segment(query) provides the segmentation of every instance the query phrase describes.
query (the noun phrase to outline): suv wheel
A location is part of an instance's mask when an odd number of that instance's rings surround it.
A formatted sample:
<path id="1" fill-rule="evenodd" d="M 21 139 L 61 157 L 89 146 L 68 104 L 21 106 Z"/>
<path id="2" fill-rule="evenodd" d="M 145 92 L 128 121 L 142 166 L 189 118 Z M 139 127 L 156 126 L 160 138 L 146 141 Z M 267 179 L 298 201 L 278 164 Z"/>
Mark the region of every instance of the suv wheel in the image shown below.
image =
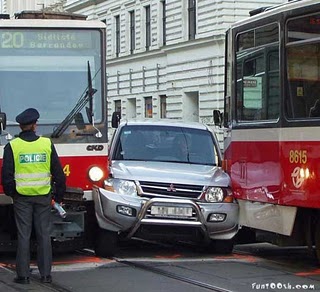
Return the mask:
<path id="1" fill-rule="evenodd" d="M 118 244 L 118 236 L 116 232 L 100 229 L 95 243 L 95 254 L 100 257 L 109 257 L 114 255 L 116 251 Z"/>

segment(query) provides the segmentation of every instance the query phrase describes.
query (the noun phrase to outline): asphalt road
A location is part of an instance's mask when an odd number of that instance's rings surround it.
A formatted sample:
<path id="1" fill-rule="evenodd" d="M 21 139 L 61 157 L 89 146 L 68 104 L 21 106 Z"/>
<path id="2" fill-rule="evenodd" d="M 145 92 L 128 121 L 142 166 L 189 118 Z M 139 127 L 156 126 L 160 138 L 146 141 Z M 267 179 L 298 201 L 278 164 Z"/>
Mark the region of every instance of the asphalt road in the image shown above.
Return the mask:
<path id="1" fill-rule="evenodd" d="M 320 291 L 320 270 L 318 264 L 305 248 L 281 248 L 266 244 L 242 245 L 236 246 L 233 255 L 214 255 L 202 249 L 189 246 L 160 246 L 143 242 L 137 242 L 121 249 L 115 258 L 110 259 L 98 258 L 89 250 L 75 253 L 61 254 L 54 255 L 53 278 L 53 284 L 44 285 L 39 282 L 38 271 L 33 263 L 31 285 L 20 285 L 12 282 L 14 275 L 14 254 L 1 254 L 0 291 L 37 291 L 41 292 L 52 291 L 66 292 L 70 291 L 83 292 L 99 292 L 103 291 L 118 292 L 146 292 L 150 291 L 155 292 L 161 291 L 172 292 L 233 291 L 245 292 L 252 291 Z"/>

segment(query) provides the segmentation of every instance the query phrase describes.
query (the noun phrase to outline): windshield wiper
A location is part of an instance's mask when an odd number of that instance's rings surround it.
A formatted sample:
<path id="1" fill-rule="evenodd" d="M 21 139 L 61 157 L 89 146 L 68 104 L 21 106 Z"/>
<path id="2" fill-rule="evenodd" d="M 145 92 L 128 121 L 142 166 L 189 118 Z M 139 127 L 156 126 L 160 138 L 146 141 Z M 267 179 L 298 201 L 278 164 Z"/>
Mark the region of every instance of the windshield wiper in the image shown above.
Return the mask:
<path id="1" fill-rule="evenodd" d="M 92 109 L 93 99 L 93 95 L 98 91 L 92 87 L 91 70 L 89 60 L 88 63 L 88 70 L 87 68 L 88 84 L 87 89 L 81 96 L 78 102 L 66 117 L 58 126 L 54 131 L 51 136 L 53 138 L 59 138 L 72 122 L 77 114 L 83 109 L 88 102 L 89 102 L 89 110 L 91 113 L 91 121 L 89 120 L 90 123 L 92 123 L 92 115 L 93 111 Z"/>

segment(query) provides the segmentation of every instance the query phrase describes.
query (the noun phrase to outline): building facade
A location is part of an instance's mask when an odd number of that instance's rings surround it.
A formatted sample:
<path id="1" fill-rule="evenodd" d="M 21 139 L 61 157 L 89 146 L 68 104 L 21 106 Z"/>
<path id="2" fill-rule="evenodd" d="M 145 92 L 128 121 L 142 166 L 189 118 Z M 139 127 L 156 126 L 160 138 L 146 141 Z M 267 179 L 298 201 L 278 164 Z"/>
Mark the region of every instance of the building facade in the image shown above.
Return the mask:
<path id="1" fill-rule="evenodd" d="M 189 121 L 200 121 L 206 123 L 213 123 L 213 109 L 223 109 L 224 71 L 224 54 L 225 32 L 231 23 L 249 16 L 249 11 L 261 7 L 277 5 L 287 1 L 281 0 L 264 0 L 262 6 L 261 1 L 209 0 L 68 0 L 64 6 L 67 11 L 84 14 L 90 19 L 99 19 L 107 23 L 107 93 L 109 120 L 113 111 L 121 111 L 122 118 L 174 118 Z"/>

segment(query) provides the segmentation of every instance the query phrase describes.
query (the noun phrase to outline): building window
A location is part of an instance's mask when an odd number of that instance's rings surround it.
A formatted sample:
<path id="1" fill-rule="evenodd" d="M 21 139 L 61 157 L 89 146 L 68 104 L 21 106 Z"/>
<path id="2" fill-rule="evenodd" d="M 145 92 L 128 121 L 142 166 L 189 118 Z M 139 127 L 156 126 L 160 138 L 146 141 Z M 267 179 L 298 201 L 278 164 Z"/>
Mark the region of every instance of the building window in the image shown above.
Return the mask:
<path id="1" fill-rule="evenodd" d="M 121 114 L 121 100 L 115 100 L 114 102 L 115 110 L 116 112 L 120 112 Z"/>
<path id="2" fill-rule="evenodd" d="M 166 45 L 166 0 L 162 0 L 161 2 L 162 6 L 162 44 L 165 45 Z"/>
<path id="3" fill-rule="evenodd" d="M 118 57 L 120 52 L 120 16 L 118 15 L 119 16 L 115 16 L 115 45 L 116 57 Z"/>
<path id="4" fill-rule="evenodd" d="M 131 11 L 129 12 L 130 16 L 130 53 L 133 54 L 135 49 L 135 12 L 133 11 Z"/>
<path id="5" fill-rule="evenodd" d="M 145 97 L 145 117 L 148 118 L 152 118 L 153 114 L 152 109 L 152 97 Z"/>
<path id="6" fill-rule="evenodd" d="M 113 111 L 111 121 L 111 125 L 113 128 L 117 127 L 120 122 L 121 118 L 121 100 L 115 100 L 114 103 L 114 113 Z"/>
<path id="7" fill-rule="evenodd" d="M 196 0 L 188 0 L 188 16 L 189 34 L 189 40 L 191 40 L 195 39 L 196 31 Z"/>
<path id="8" fill-rule="evenodd" d="M 161 95 L 160 98 L 160 118 L 166 118 L 166 102 L 167 96 L 165 95 Z"/>
<path id="9" fill-rule="evenodd" d="M 146 19 L 145 26 L 146 35 L 145 44 L 146 50 L 149 50 L 151 43 L 151 18 L 150 9 L 150 5 L 149 5 L 145 7 L 145 15 Z"/>

